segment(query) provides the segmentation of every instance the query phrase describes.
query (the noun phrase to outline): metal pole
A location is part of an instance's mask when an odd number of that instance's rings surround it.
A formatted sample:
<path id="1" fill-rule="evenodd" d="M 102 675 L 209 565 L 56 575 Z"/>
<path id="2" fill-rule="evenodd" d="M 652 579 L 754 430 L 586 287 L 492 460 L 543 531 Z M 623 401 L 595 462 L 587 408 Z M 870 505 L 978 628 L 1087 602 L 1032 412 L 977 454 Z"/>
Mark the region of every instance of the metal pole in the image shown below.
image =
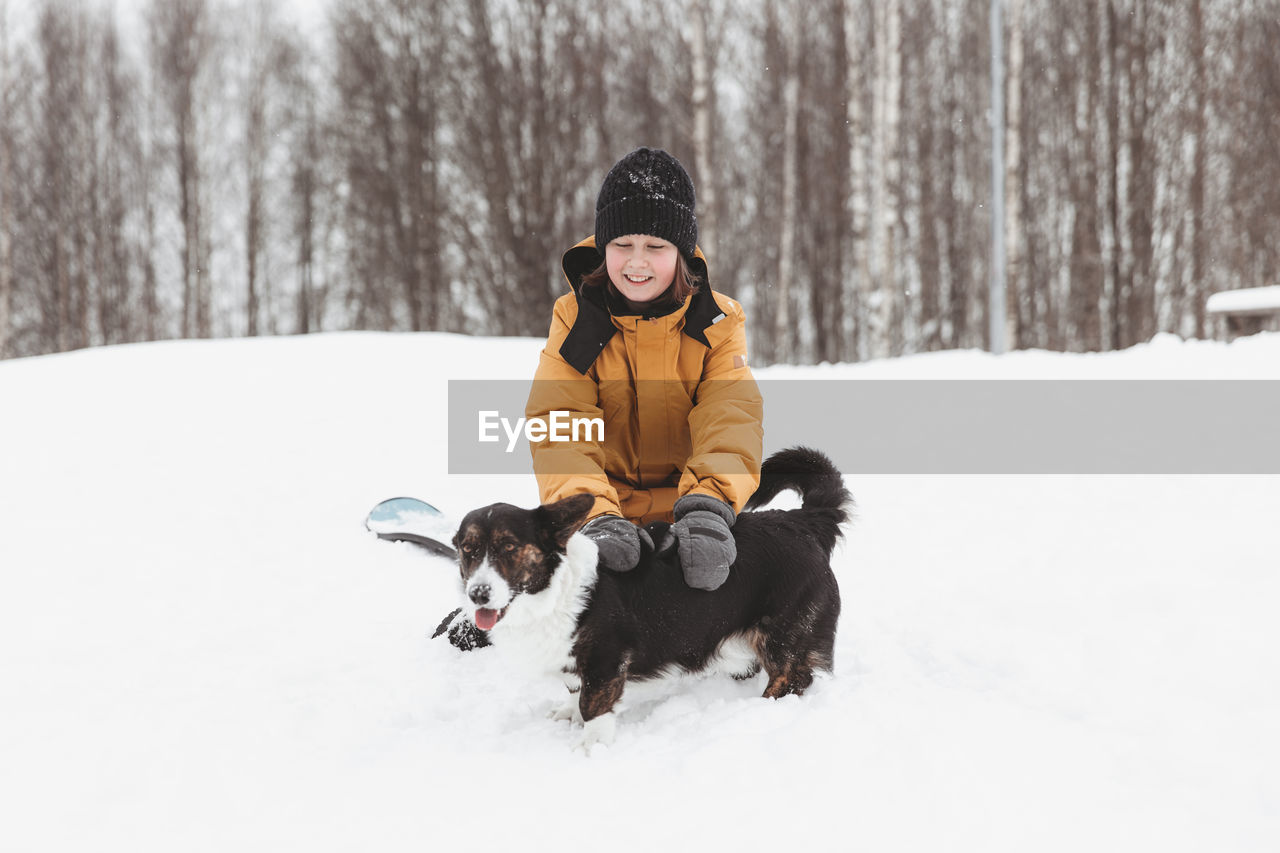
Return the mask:
<path id="1" fill-rule="evenodd" d="M 1002 13 L 1003 0 L 992 0 L 990 16 L 991 60 L 991 102 L 990 123 L 992 142 L 991 171 L 991 272 L 989 286 L 989 326 L 990 350 L 994 355 L 1005 352 L 1006 306 L 1004 219 L 1004 92 L 1003 32 Z"/>

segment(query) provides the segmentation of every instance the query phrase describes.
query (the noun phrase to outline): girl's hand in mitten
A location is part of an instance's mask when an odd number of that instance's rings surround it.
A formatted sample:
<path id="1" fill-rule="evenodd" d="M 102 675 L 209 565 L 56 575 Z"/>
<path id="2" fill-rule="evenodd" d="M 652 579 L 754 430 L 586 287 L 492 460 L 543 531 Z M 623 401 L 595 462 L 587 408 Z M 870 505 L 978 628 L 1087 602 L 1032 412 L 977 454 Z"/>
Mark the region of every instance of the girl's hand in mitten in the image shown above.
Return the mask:
<path id="1" fill-rule="evenodd" d="M 616 515 L 602 515 L 588 522 L 580 531 L 597 544 L 599 552 L 599 564 L 605 568 L 617 572 L 630 571 L 637 566 L 640 558 L 642 540 L 652 550 L 653 544 L 648 533 L 626 519 Z"/>
<path id="2" fill-rule="evenodd" d="M 732 507 L 725 502 L 705 495 L 690 494 L 679 499 L 674 506 L 675 523 L 670 530 L 678 542 L 678 553 L 686 583 L 691 587 L 712 591 L 722 585 L 728 576 L 730 566 L 736 558 L 736 544 L 730 529 L 736 517 Z"/>

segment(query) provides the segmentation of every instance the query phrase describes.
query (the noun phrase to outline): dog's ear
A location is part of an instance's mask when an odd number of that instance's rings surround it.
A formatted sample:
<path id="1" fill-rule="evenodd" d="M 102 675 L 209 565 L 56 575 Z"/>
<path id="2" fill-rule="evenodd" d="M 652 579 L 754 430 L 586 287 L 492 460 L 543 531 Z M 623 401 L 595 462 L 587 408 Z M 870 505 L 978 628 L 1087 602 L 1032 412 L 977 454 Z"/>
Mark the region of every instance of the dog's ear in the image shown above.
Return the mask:
<path id="1" fill-rule="evenodd" d="M 570 536 L 582 526 L 595 502 L 595 496 L 588 494 L 577 494 L 553 503 L 540 506 L 537 511 L 544 529 L 548 530 L 559 548 L 564 548 Z"/>

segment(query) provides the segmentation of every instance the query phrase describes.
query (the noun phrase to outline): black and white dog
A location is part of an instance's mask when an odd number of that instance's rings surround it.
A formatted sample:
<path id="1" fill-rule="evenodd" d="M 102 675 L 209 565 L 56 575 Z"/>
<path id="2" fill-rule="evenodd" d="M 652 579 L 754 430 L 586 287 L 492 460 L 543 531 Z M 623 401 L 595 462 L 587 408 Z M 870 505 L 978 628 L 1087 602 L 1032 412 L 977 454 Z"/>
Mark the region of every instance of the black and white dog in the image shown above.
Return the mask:
<path id="1" fill-rule="evenodd" d="M 763 464 L 761 485 L 745 509 L 763 506 L 785 488 L 795 489 L 802 497 L 801 509 L 742 512 L 733 527 L 738 553 L 725 584 L 712 593 L 685 585 L 668 524 L 658 521 L 646 527 L 658 549 L 645 549 L 637 568 L 624 574 L 598 569 L 596 545 L 578 531 L 595 500 L 586 494 L 527 510 L 503 502 L 472 511 L 464 518 L 455 537 L 464 592 L 474 610 L 470 618 L 499 646 L 513 649 L 563 677 L 571 696 L 556 718 L 583 721 L 582 748 L 613 740 L 615 721 L 613 710 L 628 680 L 646 680 L 676 670 L 695 672 L 737 658 L 737 674 L 746 679 L 764 669 L 768 676 L 765 698 L 803 692 L 812 683 L 814 670 L 831 671 L 840 598 L 829 560 L 853 501 L 833 463 L 819 451 L 799 447 L 777 453 Z"/>

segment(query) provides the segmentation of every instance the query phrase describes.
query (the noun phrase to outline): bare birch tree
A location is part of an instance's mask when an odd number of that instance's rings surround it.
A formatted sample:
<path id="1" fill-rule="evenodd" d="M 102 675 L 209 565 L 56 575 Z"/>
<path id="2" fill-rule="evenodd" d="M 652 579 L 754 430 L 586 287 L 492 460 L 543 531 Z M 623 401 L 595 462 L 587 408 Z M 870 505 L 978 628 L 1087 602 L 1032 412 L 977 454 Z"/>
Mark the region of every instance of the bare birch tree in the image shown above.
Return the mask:
<path id="1" fill-rule="evenodd" d="M 152 0 L 139 63 L 113 16 L 72 0 L 35 0 L 28 15 L 0 0 L 0 354 L 12 356 L 143 338 L 326 328 L 461 329 L 485 333 L 542 334 L 553 298 L 563 292 L 559 251 L 586 233 L 603 170 L 636 145 L 662 146 L 691 166 L 714 286 L 748 302 L 753 348 L 764 359 L 853 359 L 984 343 L 991 227 L 1006 233 L 1010 338 L 1016 345 L 1078 350 L 1129 346 L 1163 330 L 1206 335 L 1204 300 L 1212 289 L 1277 283 L 1280 268 L 1280 0 L 1106 0 L 1074 7 L 1045 0 L 1008 0 L 1005 221 L 988 217 L 988 0 L 626 1 L 596 9 L 562 0 L 341 1 L 313 46 L 281 11 L 270 38 L 253 30 L 264 0 Z M 244 97 L 230 106 L 220 87 L 242 81 Z M 225 20 L 237 22 L 237 39 L 216 36 Z M 216 287 L 212 266 L 235 287 Z"/>
<path id="2" fill-rule="evenodd" d="M 1071 349 L 1098 350 L 1102 345 L 1101 306 L 1103 285 L 1098 213 L 1099 197 L 1097 191 L 1099 184 L 1096 120 L 1102 113 L 1099 106 L 1102 58 L 1098 8 L 1091 4 L 1084 12 L 1080 62 L 1085 81 L 1083 92 L 1076 105 L 1075 126 L 1080 144 L 1072 160 L 1071 195 L 1073 218 L 1070 257 L 1069 326 L 1065 335 Z M 1066 13 L 1075 16 L 1074 9 Z"/>
<path id="3" fill-rule="evenodd" d="M 868 228 L 868 191 L 866 157 L 866 136 L 863 103 L 867 82 L 862 71 L 866 29 L 861 14 L 862 0 L 844 0 L 843 6 L 846 49 L 846 90 L 848 135 L 849 185 L 847 190 L 850 240 L 851 246 L 848 258 L 848 276 L 851 284 L 848 291 L 856 303 L 854 333 L 856 358 L 865 358 L 870 350 L 868 331 L 870 324 L 866 306 L 871 305 L 873 289 Z"/>
<path id="4" fill-rule="evenodd" d="M 1146 0 L 1132 0 L 1128 43 L 1130 47 L 1128 69 L 1128 128 L 1127 151 L 1131 173 L 1128 183 L 1129 225 L 1128 241 L 1133 255 L 1132 278 L 1128 286 L 1128 297 L 1122 308 L 1125 316 L 1124 333 L 1120 346 L 1129 346 L 1149 339 L 1154 332 L 1154 250 L 1153 246 L 1156 156 L 1153 136 L 1156 130 L 1150 118 L 1156 106 L 1152 94 L 1159 84 L 1153 77 L 1152 54 L 1161 26 L 1151 18 L 1162 9 L 1159 3 L 1154 7 Z"/>
<path id="5" fill-rule="evenodd" d="M 717 231 L 718 223 L 717 218 L 716 173 L 713 167 L 713 121 L 714 104 L 712 90 L 714 84 L 712 61 L 707 35 L 708 19 L 707 0 L 691 0 L 689 10 L 690 25 L 689 29 L 692 70 L 693 144 L 694 144 L 700 245 L 710 258 L 716 258 Z"/>
<path id="6" fill-rule="evenodd" d="M 345 216 L 349 268 L 360 285 L 354 294 L 356 327 L 405 328 L 415 331 L 444 328 L 449 301 L 441 245 L 452 232 L 445 229 L 441 127 L 445 66 L 442 56 L 449 40 L 431 8 L 400 0 L 386 0 L 372 4 L 351 2 L 340 5 L 336 18 L 338 112 L 332 123 L 340 142 L 347 202 Z M 305 193 L 307 174 L 296 187 Z"/>
<path id="7" fill-rule="evenodd" d="M 209 337 L 212 329 L 206 212 L 202 206 L 205 193 L 200 139 L 201 111 L 201 78 L 209 66 L 213 43 L 207 0 L 153 0 L 149 13 L 151 49 L 166 120 L 172 137 L 172 161 L 179 197 L 179 213 L 182 230 L 182 296 L 181 333 L 183 337 Z"/>
<path id="8" fill-rule="evenodd" d="M 273 6 L 266 0 L 255 0 L 245 10 L 246 37 L 243 43 L 247 54 L 242 99 L 244 134 L 242 149 L 245 187 L 244 240 L 246 276 L 246 291 L 247 335 L 252 336 L 259 334 L 261 273 L 260 265 L 268 236 L 266 232 L 266 168 L 269 151 L 268 99 L 272 83 L 271 71 L 274 31 Z"/>
<path id="9" fill-rule="evenodd" d="M 848 252 L 849 129 L 847 122 L 847 41 L 842 0 L 823 0 L 804 5 L 799 56 L 801 87 L 799 110 L 797 187 L 800 210 L 797 235 L 798 284 L 801 290 L 794 321 L 798 341 L 791 359 L 833 362 L 852 359 L 853 331 L 850 317 L 854 302 L 845 289 Z"/>
<path id="10" fill-rule="evenodd" d="M 123 46 L 118 23 L 107 14 L 98 16 L 98 63 L 100 83 L 104 97 L 97 106 L 98 138 L 95 189 L 92 195 L 96 213 L 93 232 L 96 291 L 96 314 L 102 342 L 109 344 L 137 340 L 141 335 L 135 283 L 142 242 L 137 231 L 139 186 L 148 179 L 140 161 L 140 139 L 138 97 L 139 80 Z"/>
<path id="11" fill-rule="evenodd" d="M 456 158 L 462 174 L 475 192 L 471 214 L 464 218 L 469 244 L 486 245 L 486 251 L 468 255 L 468 277 L 481 277 L 489 284 L 478 293 L 493 329 L 505 334 L 544 334 L 553 302 L 565 290 L 559 252 L 582 235 L 592 221 L 590 211 L 603 171 L 626 151 L 602 151 L 600 127 L 609 123 L 607 112 L 613 108 L 628 151 L 639 144 L 656 145 L 686 159 L 690 107 L 689 62 L 678 30 L 667 28 L 665 18 L 631 6 L 620 22 L 629 38 L 605 41 L 602 53 L 595 10 L 578 4 L 543 0 L 507 6 L 487 0 L 467 0 L 460 46 L 472 60 L 460 75 L 458 138 L 465 141 Z M 606 92 L 592 79 L 604 72 L 597 63 L 612 61 L 619 51 L 617 86 Z M 644 39 L 645 27 L 666 33 L 666 39 Z"/>
<path id="12" fill-rule="evenodd" d="M 38 103 L 39 119 L 32 138 L 38 153 L 38 189 L 35 193 L 36 218 L 28 235 L 38 240 L 42 248 L 37 252 L 41 276 L 45 283 L 38 296 L 42 317 L 42 337 L 60 351 L 87 346 L 87 276 L 85 268 L 85 170 L 93 155 L 86 148 L 86 122 L 84 118 L 87 58 L 82 11 L 71 11 L 48 1 L 37 11 L 36 47 L 42 83 Z"/>
<path id="13" fill-rule="evenodd" d="M 278 60 L 288 152 L 288 199 L 285 203 L 297 283 L 294 303 L 295 331 L 303 334 L 323 328 L 326 307 L 327 281 L 316 274 L 322 265 L 323 236 L 331 231 L 338 215 L 332 188 L 333 156 L 323 144 L 315 55 L 311 47 L 296 37 L 285 37 L 281 42 Z"/>
<path id="14" fill-rule="evenodd" d="M 1197 304 L 1203 299 L 1207 262 L 1207 247 L 1205 215 L 1205 204 L 1207 173 L 1209 80 L 1207 71 L 1205 25 L 1201 0 L 1192 0 L 1189 11 L 1190 23 L 1189 52 L 1193 70 L 1191 129 L 1191 136 L 1194 147 L 1193 162 L 1188 192 L 1191 254 L 1189 288 L 1177 287 L 1173 295 L 1172 315 L 1179 318 L 1184 314 L 1188 297 Z M 1203 311 L 1196 309 L 1197 334 L 1204 334 Z"/>
<path id="15" fill-rule="evenodd" d="M 1024 53 L 1023 38 L 1023 0 L 1008 0 L 1007 14 L 1008 26 L 1008 42 L 1006 79 L 1005 154 L 1005 236 L 1007 285 L 1006 306 L 1007 313 L 1006 340 L 1009 346 L 1015 348 L 1024 346 L 1022 264 L 1021 237 L 1022 233 L 1021 216 L 1022 182 L 1021 155 L 1022 121 L 1021 100 Z"/>
<path id="16" fill-rule="evenodd" d="M 157 265 L 159 250 L 158 225 L 159 193 L 152 176 L 159 173 L 165 166 L 160 144 L 161 107 L 158 101 L 160 95 L 155 62 L 149 62 L 139 69 L 139 142 L 134 166 L 139 176 L 137 195 L 139 226 L 139 262 L 141 266 L 140 335 L 143 340 L 155 340 L 162 336 L 166 324 L 161 309 Z"/>
<path id="17" fill-rule="evenodd" d="M 900 34 L 901 8 L 899 0 L 876 4 L 876 70 L 873 113 L 873 149 L 871 179 L 871 222 L 874 251 L 873 272 L 875 291 L 872 297 L 871 357 L 887 357 L 892 353 L 895 343 L 894 315 L 900 309 L 896 282 L 895 247 L 898 214 L 898 164 L 901 52 Z"/>
<path id="18" fill-rule="evenodd" d="M 798 116 L 800 105 L 800 14 L 784 5 L 781 9 L 781 16 L 784 43 L 782 156 L 781 160 L 782 180 L 781 212 L 778 231 L 779 237 L 776 306 L 774 317 L 775 359 L 784 361 L 792 357 L 793 330 L 791 313 L 792 283 L 797 264 L 795 253 L 797 223 Z"/>
<path id="19" fill-rule="evenodd" d="M 14 146 L 12 121 L 16 111 L 15 98 L 12 91 L 12 74 L 10 70 L 8 7 L 7 0 L 0 0 L 0 113 L 7 117 L 0 125 L 0 360 L 10 356 L 10 340 L 12 332 L 13 273 L 12 234 L 13 183 L 11 178 Z"/>

